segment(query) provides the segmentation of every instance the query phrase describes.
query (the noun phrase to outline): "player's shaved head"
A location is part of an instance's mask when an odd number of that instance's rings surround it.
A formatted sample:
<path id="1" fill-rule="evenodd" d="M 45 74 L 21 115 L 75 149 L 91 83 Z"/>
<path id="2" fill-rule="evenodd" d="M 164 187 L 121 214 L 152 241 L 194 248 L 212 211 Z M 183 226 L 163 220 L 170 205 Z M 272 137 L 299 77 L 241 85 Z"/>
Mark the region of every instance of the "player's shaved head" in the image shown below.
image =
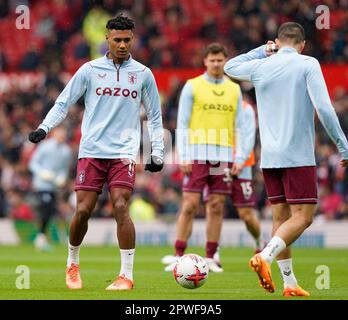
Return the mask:
<path id="1" fill-rule="evenodd" d="M 291 43 L 295 45 L 299 44 L 305 40 L 305 32 L 303 27 L 299 24 L 295 22 L 286 22 L 281 25 L 278 30 L 278 38 L 281 42 L 286 43 Z"/>

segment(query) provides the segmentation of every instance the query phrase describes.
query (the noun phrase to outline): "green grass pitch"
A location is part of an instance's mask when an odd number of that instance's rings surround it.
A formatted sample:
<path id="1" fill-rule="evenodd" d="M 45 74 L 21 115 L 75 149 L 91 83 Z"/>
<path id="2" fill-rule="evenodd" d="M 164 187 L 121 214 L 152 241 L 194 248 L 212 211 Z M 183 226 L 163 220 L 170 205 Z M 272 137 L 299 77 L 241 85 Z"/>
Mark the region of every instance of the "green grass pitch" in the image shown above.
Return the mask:
<path id="1" fill-rule="evenodd" d="M 282 283 L 277 264 L 272 264 L 273 277 L 276 284 L 276 292 L 272 294 L 267 293 L 259 287 L 256 275 L 248 268 L 248 261 L 253 252 L 251 248 L 221 248 L 221 255 L 225 272 L 218 274 L 210 273 L 207 283 L 199 289 L 191 290 L 182 288 L 175 282 L 172 273 L 163 272 L 163 266 L 160 262 L 161 257 L 172 252 L 172 247 L 150 247 L 140 246 L 136 248 L 134 277 L 135 283 L 135 289 L 129 292 L 111 292 L 104 290 L 118 273 L 120 265 L 118 248 L 109 246 L 101 247 L 82 247 L 80 253 L 80 260 L 81 274 L 84 286 L 82 290 L 72 291 L 65 288 L 65 269 L 67 250 L 66 246 L 56 246 L 52 252 L 46 253 L 38 252 L 32 247 L 28 245 L 16 247 L 0 246 L 0 300 L 11 299 L 102 299 L 139 300 L 220 300 L 285 299 L 282 295 Z M 348 275 L 347 270 L 348 250 L 329 249 L 295 248 L 293 252 L 294 262 L 294 270 L 300 285 L 311 293 L 311 297 L 294 299 L 348 299 Z M 16 289 L 16 278 L 22 275 L 15 272 L 18 265 L 24 265 L 30 267 L 30 289 Z M 323 264 L 329 268 L 330 288 L 318 290 L 316 283 L 322 283 L 318 267 Z M 191 248 L 187 251 L 204 255 L 204 248 Z"/>

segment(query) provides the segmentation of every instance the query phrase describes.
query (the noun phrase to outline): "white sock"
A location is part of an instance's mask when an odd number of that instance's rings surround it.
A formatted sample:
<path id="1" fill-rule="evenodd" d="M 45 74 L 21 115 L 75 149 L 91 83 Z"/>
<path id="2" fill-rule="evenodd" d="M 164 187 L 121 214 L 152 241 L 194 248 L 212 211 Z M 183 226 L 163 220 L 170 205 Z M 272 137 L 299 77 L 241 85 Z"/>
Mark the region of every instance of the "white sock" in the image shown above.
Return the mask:
<path id="1" fill-rule="evenodd" d="M 278 254 L 286 248 L 286 244 L 285 243 L 280 237 L 276 236 L 274 236 L 263 250 L 262 250 L 260 254 L 262 258 L 271 264 Z"/>
<path id="2" fill-rule="evenodd" d="M 69 242 L 68 249 L 68 254 L 67 265 L 68 267 L 73 263 L 77 265 L 79 264 L 79 254 L 80 246 L 72 246 Z"/>
<path id="3" fill-rule="evenodd" d="M 135 249 L 120 249 L 121 261 L 121 266 L 120 275 L 124 274 L 128 279 L 133 280 L 133 269 L 134 259 Z"/>
<path id="4" fill-rule="evenodd" d="M 297 281 L 293 271 L 292 264 L 292 260 L 290 257 L 289 259 L 279 260 L 277 262 L 281 272 L 283 280 L 284 288 L 289 287 L 291 288 L 295 288 L 297 285 Z"/>

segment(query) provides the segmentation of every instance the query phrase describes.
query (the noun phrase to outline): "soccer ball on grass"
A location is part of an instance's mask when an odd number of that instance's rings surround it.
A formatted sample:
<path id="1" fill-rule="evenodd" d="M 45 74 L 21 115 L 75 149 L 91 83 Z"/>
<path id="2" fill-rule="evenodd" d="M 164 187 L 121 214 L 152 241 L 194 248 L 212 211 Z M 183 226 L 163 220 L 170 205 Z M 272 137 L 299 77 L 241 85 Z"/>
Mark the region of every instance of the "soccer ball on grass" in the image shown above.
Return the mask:
<path id="1" fill-rule="evenodd" d="M 207 281 L 208 277 L 209 269 L 207 264 L 205 260 L 200 256 L 196 254 L 187 254 L 179 258 L 173 270 L 174 277 L 177 283 L 183 287 L 189 289 L 195 289 L 200 287 Z"/>

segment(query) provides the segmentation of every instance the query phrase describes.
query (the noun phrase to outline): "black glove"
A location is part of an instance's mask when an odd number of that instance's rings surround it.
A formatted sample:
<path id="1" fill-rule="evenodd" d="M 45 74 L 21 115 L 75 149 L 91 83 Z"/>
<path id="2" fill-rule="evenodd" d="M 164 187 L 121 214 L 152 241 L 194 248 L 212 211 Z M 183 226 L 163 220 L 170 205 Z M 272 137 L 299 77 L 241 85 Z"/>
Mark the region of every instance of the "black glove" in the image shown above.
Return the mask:
<path id="1" fill-rule="evenodd" d="M 149 161 L 146 163 L 145 168 L 146 171 L 154 172 L 158 172 L 162 170 L 164 164 L 162 159 L 156 156 L 152 155 L 151 157 L 150 164 Z"/>
<path id="2" fill-rule="evenodd" d="M 29 141 L 31 141 L 33 143 L 37 143 L 44 139 L 46 136 L 46 132 L 42 129 L 41 128 L 35 131 L 31 131 L 33 132 L 29 133 Z"/>

